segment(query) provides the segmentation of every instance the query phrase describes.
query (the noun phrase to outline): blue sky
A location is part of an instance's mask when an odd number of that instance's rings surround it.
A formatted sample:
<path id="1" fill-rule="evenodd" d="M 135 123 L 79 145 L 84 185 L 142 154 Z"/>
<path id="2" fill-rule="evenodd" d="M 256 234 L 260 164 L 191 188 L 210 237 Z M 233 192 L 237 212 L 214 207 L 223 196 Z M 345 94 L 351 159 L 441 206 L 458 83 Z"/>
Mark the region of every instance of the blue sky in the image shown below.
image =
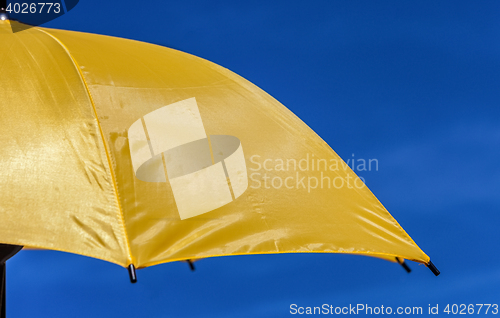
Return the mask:
<path id="1" fill-rule="evenodd" d="M 422 306 L 426 312 L 429 304 L 438 305 L 441 311 L 448 304 L 500 303 L 500 258 L 498 254 L 500 211 L 500 124 L 500 1 L 272 1 L 237 2 L 233 1 L 82 1 L 69 13 L 43 26 L 103 34 L 150 42 L 178 49 L 213 61 L 247 78 L 280 101 L 310 126 L 343 158 L 377 158 L 379 170 L 360 173 L 369 187 L 442 272 L 437 278 L 426 268 L 410 262 L 413 272 L 408 275 L 396 264 L 362 256 L 303 254 L 247 256 L 213 258 L 198 262 L 193 274 L 185 263 L 164 264 L 138 271 L 139 284 L 131 285 L 125 269 L 99 260 L 59 252 L 23 251 L 8 262 L 8 317 L 286 317 L 291 303 L 303 306 L 366 304 L 373 306 Z"/>

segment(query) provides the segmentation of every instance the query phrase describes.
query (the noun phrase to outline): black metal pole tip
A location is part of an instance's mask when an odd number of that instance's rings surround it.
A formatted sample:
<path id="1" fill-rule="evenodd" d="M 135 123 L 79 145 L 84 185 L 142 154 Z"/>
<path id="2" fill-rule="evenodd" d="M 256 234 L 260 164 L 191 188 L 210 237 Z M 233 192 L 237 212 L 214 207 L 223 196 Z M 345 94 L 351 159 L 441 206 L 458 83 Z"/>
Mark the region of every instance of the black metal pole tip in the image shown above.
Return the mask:
<path id="1" fill-rule="evenodd" d="M 402 266 L 407 273 L 411 273 L 412 270 L 411 269 L 405 261 L 404 259 L 400 259 L 399 257 L 396 257 L 396 261 Z"/>
<path id="2" fill-rule="evenodd" d="M 136 269 L 134 265 L 132 264 L 131 263 L 128 267 L 128 270 L 131 283 L 133 284 L 137 282 Z"/>
<path id="3" fill-rule="evenodd" d="M 429 262 L 427 265 L 427 266 L 432 272 L 435 276 L 441 275 L 440 274 L 440 272 L 434 264 L 430 261 Z"/>
<path id="4" fill-rule="evenodd" d="M 186 260 L 191 270 L 191 271 L 195 271 L 195 267 L 192 261 L 190 260 L 192 259 L 187 259 L 189 260 Z"/>

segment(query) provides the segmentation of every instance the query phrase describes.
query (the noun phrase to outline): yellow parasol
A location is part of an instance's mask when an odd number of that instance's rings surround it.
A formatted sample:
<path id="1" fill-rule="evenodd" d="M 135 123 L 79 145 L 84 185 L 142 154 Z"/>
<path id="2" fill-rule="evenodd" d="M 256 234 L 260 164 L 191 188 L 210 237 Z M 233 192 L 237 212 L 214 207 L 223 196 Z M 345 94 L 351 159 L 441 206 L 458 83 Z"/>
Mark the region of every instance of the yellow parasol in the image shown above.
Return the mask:
<path id="1" fill-rule="evenodd" d="M 192 55 L 152 44 L 99 35 L 34 27 L 13 34 L 10 27 L 17 21 L 0 21 L 0 36 L 3 48 L 0 52 L 1 95 L 0 140 L 0 243 L 70 252 L 104 260 L 129 268 L 135 281 L 135 269 L 168 262 L 229 255 L 278 253 L 344 253 L 378 257 L 401 263 L 406 259 L 425 264 L 438 273 L 429 259 L 345 162 L 312 130 L 284 106 L 253 84 L 222 67 Z"/>

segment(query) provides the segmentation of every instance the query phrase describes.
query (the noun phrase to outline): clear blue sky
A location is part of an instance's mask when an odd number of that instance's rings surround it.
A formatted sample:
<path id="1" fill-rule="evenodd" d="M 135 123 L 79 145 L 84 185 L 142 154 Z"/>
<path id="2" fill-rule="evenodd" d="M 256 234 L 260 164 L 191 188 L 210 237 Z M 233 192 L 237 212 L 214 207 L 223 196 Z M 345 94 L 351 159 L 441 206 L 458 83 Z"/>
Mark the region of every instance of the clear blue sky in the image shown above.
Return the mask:
<path id="1" fill-rule="evenodd" d="M 309 125 L 343 158 L 377 158 L 380 170 L 360 174 L 374 193 L 443 273 L 437 278 L 426 268 L 410 262 L 413 272 L 408 275 L 399 265 L 372 258 L 358 256 L 305 254 L 248 256 L 213 258 L 198 262 L 193 274 L 185 263 L 164 264 L 138 271 L 139 284 L 130 285 L 126 269 L 98 260 L 59 252 L 23 251 L 8 262 L 8 317 L 287 317 L 292 303 L 302 306 L 320 306 L 325 303 L 340 306 L 361 303 L 373 306 L 420 306 L 453 304 L 500 303 L 500 259 L 498 255 L 500 236 L 500 1 L 251 1 L 81 1 L 71 12 L 43 26 L 116 36 L 160 44 L 200 56 L 230 69 L 258 85 L 281 102 Z"/>

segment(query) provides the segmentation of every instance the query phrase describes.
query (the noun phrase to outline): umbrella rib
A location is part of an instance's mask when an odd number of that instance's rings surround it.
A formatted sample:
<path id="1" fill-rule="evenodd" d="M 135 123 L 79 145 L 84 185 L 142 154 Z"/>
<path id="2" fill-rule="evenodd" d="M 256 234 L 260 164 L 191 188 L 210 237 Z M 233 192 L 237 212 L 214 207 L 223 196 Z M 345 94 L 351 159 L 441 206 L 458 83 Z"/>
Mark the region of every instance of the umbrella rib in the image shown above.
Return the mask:
<path id="1" fill-rule="evenodd" d="M 55 40 L 65 51 L 69 57 L 72 61 L 80 77 L 88 95 L 100 133 L 107 159 L 111 177 L 115 193 L 115 197 L 116 201 L 119 211 L 119 217 L 123 230 L 127 252 L 127 261 L 126 266 L 133 264 L 133 260 L 127 231 L 125 224 L 124 216 L 121 204 L 120 202 L 118 189 L 116 179 L 112 165 L 111 157 L 101 124 L 98 118 L 98 115 L 96 107 L 90 91 L 83 74 L 76 60 L 72 55 L 69 50 L 58 38 L 42 29 L 38 28 L 34 28 L 37 30 L 49 36 Z"/>

